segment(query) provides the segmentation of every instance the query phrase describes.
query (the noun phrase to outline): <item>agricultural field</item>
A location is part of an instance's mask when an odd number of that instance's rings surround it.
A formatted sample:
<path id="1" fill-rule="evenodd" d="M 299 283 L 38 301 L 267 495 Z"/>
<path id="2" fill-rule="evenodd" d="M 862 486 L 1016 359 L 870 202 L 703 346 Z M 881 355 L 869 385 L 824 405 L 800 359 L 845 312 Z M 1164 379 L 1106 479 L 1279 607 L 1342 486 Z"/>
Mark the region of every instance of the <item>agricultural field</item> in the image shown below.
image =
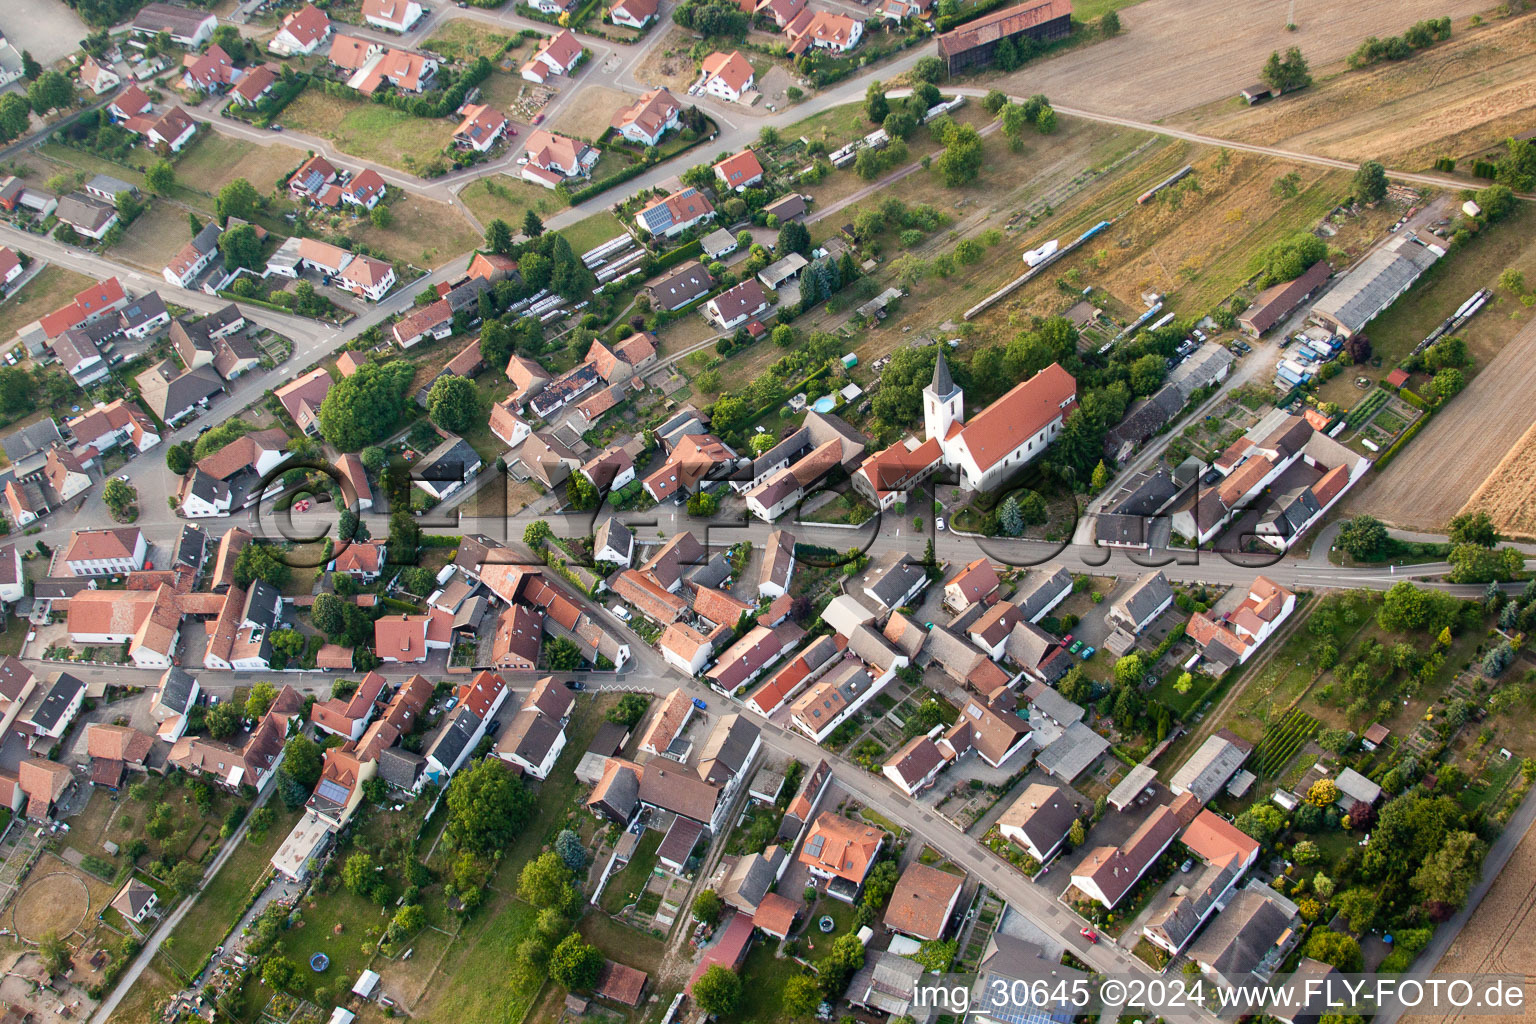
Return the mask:
<path id="1" fill-rule="evenodd" d="M 295 130 L 330 139 L 345 153 L 364 159 L 413 172 L 431 163 L 451 141 L 454 123 L 446 119 L 416 118 L 384 105 L 358 100 L 347 100 L 312 89 L 307 90 L 283 111 L 282 122 Z"/>
<path id="2" fill-rule="evenodd" d="M 1463 391 L 1449 402 L 1366 487 L 1354 489 L 1348 498 L 1347 513 L 1367 512 L 1398 528 L 1437 531 L 1464 507 L 1483 508 L 1512 527 L 1522 523 L 1530 531 L 1529 432 L 1536 420 L 1536 410 L 1525 398 L 1536 391 L 1536 322 L 1525 326 Z"/>
<path id="3" fill-rule="evenodd" d="M 92 284 L 91 279 L 57 265 L 49 265 L 40 270 L 33 279 L 0 306 L 0 339 L 10 341 L 20 328 L 68 303 L 73 295 Z"/>
<path id="4" fill-rule="evenodd" d="M 557 133 L 591 141 L 597 140 L 608 130 L 615 114 L 622 108 L 632 104 L 636 98 L 615 89 L 602 85 L 584 84 L 578 87 L 551 124 L 544 126 Z"/>
<path id="5" fill-rule="evenodd" d="M 1432 0 L 1369 0 L 1339 8 L 1320 5 L 1296 11 L 1297 31 L 1284 30 L 1291 8 L 1261 0 L 1148 0 L 1120 11 L 1123 30 L 1119 36 L 1031 63 L 1011 75 L 983 75 L 978 84 L 993 84 L 1015 94 L 1045 93 L 1057 106 L 1152 122 L 1186 109 L 1228 99 L 1256 80 L 1266 58 L 1277 48 L 1300 46 L 1316 75 L 1331 62 L 1341 61 L 1367 37 L 1394 35 L 1421 19 L 1448 16 L 1457 19 L 1487 10 L 1487 0 L 1455 0 L 1449 4 Z"/>
<path id="6" fill-rule="evenodd" d="M 1428 170 L 1439 157 L 1462 159 L 1481 154 L 1492 145 L 1536 127 L 1536 14 L 1525 14 L 1472 27 L 1463 22 L 1454 27 L 1452 39 L 1402 61 L 1390 61 L 1356 71 L 1341 70 L 1320 79 L 1314 88 L 1251 108 L 1234 97 L 1180 115 L 1172 121 L 1180 127 L 1236 141 L 1274 145 L 1292 150 L 1349 159 L 1370 155 L 1403 170 Z M 1302 44 L 1309 58 L 1314 51 Z"/>
<path id="7" fill-rule="evenodd" d="M 1532 425 L 1497 465 L 1460 511 L 1485 511 L 1502 534 L 1528 539 L 1536 538 L 1536 424 Z"/>

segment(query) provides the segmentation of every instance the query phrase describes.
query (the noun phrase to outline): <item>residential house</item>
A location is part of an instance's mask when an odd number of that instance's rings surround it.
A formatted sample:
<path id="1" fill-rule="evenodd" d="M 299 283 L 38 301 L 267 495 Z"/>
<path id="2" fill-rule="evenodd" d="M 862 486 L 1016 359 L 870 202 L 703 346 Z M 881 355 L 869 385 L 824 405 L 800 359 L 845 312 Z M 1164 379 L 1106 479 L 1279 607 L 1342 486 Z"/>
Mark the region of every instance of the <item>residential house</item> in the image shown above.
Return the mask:
<path id="1" fill-rule="evenodd" d="M 1065 844 L 1071 827 L 1079 816 L 1079 808 L 1069 799 L 1069 791 L 1048 783 L 1035 783 L 1028 786 L 998 819 L 997 826 L 1003 837 L 1019 845 L 1040 864 L 1048 865 Z"/>
<path id="2" fill-rule="evenodd" d="M 375 170 L 368 168 L 357 174 L 341 188 L 340 200 L 345 204 L 372 211 L 387 194 L 387 186 L 382 176 Z"/>
<path id="3" fill-rule="evenodd" d="M 658 7 L 658 0 L 621 0 L 609 8 L 609 18 L 614 24 L 641 30 L 657 17 Z"/>
<path id="4" fill-rule="evenodd" d="M 713 170 L 716 178 L 725 189 L 738 192 L 762 183 L 764 172 L 754 152 L 748 148 L 713 165 Z"/>
<path id="5" fill-rule="evenodd" d="M 769 305 L 766 292 L 760 283 L 754 278 L 743 282 L 710 299 L 704 306 L 705 314 L 721 331 L 731 331 L 767 311 Z"/>
<path id="6" fill-rule="evenodd" d="M 531 59 L 521 66 L 520 73 L 525 80 L 541 85 L 550 75 L 570 75 L 583 58 L 584 50 L 576 36 L 568 29 L 563 29 L 550 37 L 540 40 Z"/>
<path id="7" fill-rule="evenodd" d="M 489 151 L 506 133 L 509 123 L 505 115 L 492 109 L 488 104 L 469 104 L 460 109 L 462 118 L 454 132 L 453 139 L 456 146 L 481 153 Z"/>
<path id="8" fill-rule="evenodd" d="M 456 492 L 479 472 L 483 464 L 479 456 L 468 442 L 461 438 L 450 437 L 424 456 L 418 465 L 417 475 L 413 476 L 412 483 L 437 499 L 441 500 Z"/>
<path id="9" fill-rule="evenodd" d="M 899 748 L 883 765 L 881 773 L 909 797 L 915 797 L 934 783 L 942 769 L 949 763 L 938 746 L 928 735 L 918 735 Z"/>
<path id="10" fill-rule="evenodd" d="M 964 887 L 965 877 L 913 860 L 903 871 L 890 897 L 883 919 L 884 926 L 889 930 L 921 942 L 941 940 L 945 934 Z"/>
<path id="11" fill-rule="evenodd" d="M 610 127 L 626 140 L 648 146 L 656 146 L 665 132 L 678 128 L 680 121 L 681 106 L 665 87 L 647 91 L 634 103 L 621 109 L 614 115 Z"/>
<path id="12" fill-rule="evenodd" d="M 708 199 L 695 188 L 687 187 L 664 197 L 654 199 L 640 210 L 635 219 L 636 226 L 653 236 L 670 238 L 678 236 L 695 226 L 714 219 L 715 211 Z"/>
<path id="13" fill-rule="evenodd" d="M 414 309 L 391 326 L 391 333 L 396 343 L 404 349 L 409 349 L 425 339 L 440 340 L 449 336 L 453 331 L 454 311 L 446 299 L 440 299 L 425 306 Z"/>
<path id="14" fill-rule="evenodd" d="M 359 740 L 375 711 L 386 681 L 383 676 L 375 672 L 369 672 L 349 697 L 335 697 L 315 703 L 310 709 L 310 721 L 318 730 L 350 740 Z"/>
<path id="15" fill-rule="evenodd" d="M 545 677 L 537 682 L 522 707 L 503 731 L 494 749 L 497 756 L 523 769 L 525 773 L 539 779 L 547 778 L 566 743 L 564 727 L 574 706 L 574 697 L 551 677 Z"/>
<path id="16" fill-rule="evenodd" d="M 568 179 L 587 177 L 601 156 L 601 151 L 582 142 L 539 128 L 530 134 L 525 148 L 521 174 L 524 179 L 551 189 Z"/>
<path id="17" fill-rule="evenodd" d="M 118 528 L 116 529 L 80 531 L 73 532 L 62 556 L 63 565 L 75 576 L 120 575 L 143 568 L 147 552 L 147 544 L 139 528 Z"/>
<path id="18" fill-rule="evenodd" d="M 273 391 L 274 395 L 292 420 L 305 434 L 314 435 L 319 432 L 318 416 L 320 407 L 333 382 L 331 376 L 324 367 L 318 367 Z"/>
<path id="19" fill-rule="evenodd" d="M 270 50 L 284 56 L 313 54 L 331 36 L 332 28 L 329 17 L 311 3 L 305 3 L 302 8 L 285 16 L 280 23 L 279 30 L 268 44 Z"/>
<path id="20" fill-rule="evenodd" d="M 426 8 L 416 0 L 363 0 L 362 13 L 367 24 L 399 33 L 407 32 L 425 13 Z"/>
<path id="21" fill-rule="evenodd" d="M 728 54 L 716 51 L 704 59 L 697 88 L 704 93 L 731 102 L 740 102 L 744 94 L 753 91 L 755 86 L 755 72 L 749 61 L 737 50 Z"/>
<path id="22" fill-rule="evenodd" d="M 69 226 L 77 235 L 99 242 L 118 222 L 118 213 L 112 204 L 94 198 L 82 192 L 76 192 L 62 198 L 54 214 L 59 221 Z"/>
<path id="23" fill-rule="evenodd" d="M 222 93 L 241 79 L 245 72 L 235 67 L 231 58 L 219 45 L 214 44 L 199 56 L 188 55 L 185 59 L 184 70 L 180 83 L 183 89 L 200 93 Z"/>
<path id="24" fill-rule="evenodd" d="M 87 689 L 85 682 L 67 672 L 60 672 L 50 685 L 42 701 L 28 711 L 24 721 L 30 728 L 34 736 L 57 740 L 62 737 L 82 708 Z"/>
<path id="25" fill-rule="evenodd" d="M 707 489 L 736 462 L 736 453 L 712 434 L 690 434 L 684 436 L 668 456 L 663 464 L 643 481 L 643 486 L 653 499 L 659 502 L 678 495 L 692 494 L 702 487 Z"/>
<path id="26" fill-rule="evenodd" d="M 716 284 L 702 263 L 688 261 L 679 269 L 647 285 L 645 290 L 655 308 L 673 311 L 683 308 L 708 293 Z"/>
<path id="27" fill-rule="evenodd" d="M 1106 618 L 1131 633 L 1139 635 L 1160 615 L 1173 604 L 1174 592 L 1166 576 L 1160 571 L 1140 577 L 1126 593 L 1112 603 Z"/>
<path id="28" fill-rule="evenodd" d="M 849 52 L 857 46 L 862 37 L 864 23 L 845 14 L 806 8 L 783 28 L 790 41 L 787 51 L 793 56 L 798 56 L 812 48 L 824 48 L 840 53 Z"/>
<path id="29" fill-rule="evenodd" d="M 121 78 L 111 68 L 103 66 L 88 54 L 79 67 L 79 80 L 82 85 L 91 91 L 93 95 L 99 96 L 120 84 Z"/>
<path id="30" fill-rule="evenodd" d="M 210 221 L 172 259 L 162 270 L 162 275 L 168 283 L 186 289 L 219 254 L 217 243 L 223 229 L 214 221 Z"/>
<path id="31" fill-rule="evenodd" d="M 151 145 L 157 147 L 162 146 L 174 153 L 179 152 L 197 131 L 197 123 L 182 108 L 173 106 L 157 119 L 148 124 L 143 134 Z"/>
<path id="32" fill-rule="evenodd" d="M 849 903 L 853 902 L 884 844 L 885 833 L 876 827 L 829 812 L 823 812 L 813 821 L 800 850 L 798 860 L 811 875 L 826 882 L 828 895 Z"/>

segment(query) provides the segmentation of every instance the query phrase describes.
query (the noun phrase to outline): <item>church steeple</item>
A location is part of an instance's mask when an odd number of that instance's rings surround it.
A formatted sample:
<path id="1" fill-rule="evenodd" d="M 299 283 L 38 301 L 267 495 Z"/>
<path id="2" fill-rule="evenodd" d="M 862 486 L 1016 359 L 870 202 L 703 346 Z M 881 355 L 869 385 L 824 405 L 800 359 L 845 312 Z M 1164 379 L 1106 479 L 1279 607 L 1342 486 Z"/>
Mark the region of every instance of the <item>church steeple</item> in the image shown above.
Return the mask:
<path id="1" fill-rule="evenodd" d="M 951 375 L 941 347 L 937 358 L 931 386 L 936 396 L 943 400 L 957 390 Z"/>
<path id="2" fill-rule="evenodd" d="M 927 438 L 938 438 L 942 444 L 948 437 L 951 424 L 964 421 L 963 393 L 956 385 L 950 373 L 941 347 L 937 359 L 932 382 L 924 390 L 924 425 Z"/>

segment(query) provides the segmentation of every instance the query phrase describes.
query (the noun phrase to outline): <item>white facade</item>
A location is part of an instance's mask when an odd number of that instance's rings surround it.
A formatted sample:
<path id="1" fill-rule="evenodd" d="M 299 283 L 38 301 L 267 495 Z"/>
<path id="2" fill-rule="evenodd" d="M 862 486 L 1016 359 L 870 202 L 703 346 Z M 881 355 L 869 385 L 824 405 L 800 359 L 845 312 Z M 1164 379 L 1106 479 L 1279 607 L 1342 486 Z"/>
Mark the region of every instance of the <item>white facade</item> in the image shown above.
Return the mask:
<path id="1" fill-rule="evenodd" d="M 142 532 L 138 532 L 135 547 L 130 557 L 71 560 L 65 564 L 74 576 L 93 576 L 121 574 L 142 569 L 147 553 L 147 547 Z"/>

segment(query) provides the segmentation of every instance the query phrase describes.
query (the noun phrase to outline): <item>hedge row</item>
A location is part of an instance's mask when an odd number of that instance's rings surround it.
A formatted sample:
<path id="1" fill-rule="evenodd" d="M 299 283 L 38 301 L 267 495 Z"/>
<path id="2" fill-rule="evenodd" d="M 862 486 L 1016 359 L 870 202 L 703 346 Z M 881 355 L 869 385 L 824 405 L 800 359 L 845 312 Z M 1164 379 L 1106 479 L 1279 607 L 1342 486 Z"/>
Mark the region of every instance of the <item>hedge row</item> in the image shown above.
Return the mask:
<path id="1" fill-rule="evenodd" d="M 651 269 L 653 273 L 670 268 L 688 259 L 699 255 L 702 251 L 702 239 L 695 238 L 651 260 Z"/>
<path id="2" fill-rule="evenodd" d="M 637 177 L 654 165 L 638 162 L 600 181 L 593 182 L 582 188 L 566 194 L 569 205 L 574 206 L 607 190 Z M 566 187 L 561 185 L 562 190 Z"/>
<path id="3" fill-rule="evenodd" d="M 1395 442 L 1388 447 L 1374 463 L 1374 467 L 1378 472 L 1391 462 L 1407 442 L 1413 438 L 1416 434 L 1431 418 L 1431 414 L 1426 414 L 1409 427 Z"/>

